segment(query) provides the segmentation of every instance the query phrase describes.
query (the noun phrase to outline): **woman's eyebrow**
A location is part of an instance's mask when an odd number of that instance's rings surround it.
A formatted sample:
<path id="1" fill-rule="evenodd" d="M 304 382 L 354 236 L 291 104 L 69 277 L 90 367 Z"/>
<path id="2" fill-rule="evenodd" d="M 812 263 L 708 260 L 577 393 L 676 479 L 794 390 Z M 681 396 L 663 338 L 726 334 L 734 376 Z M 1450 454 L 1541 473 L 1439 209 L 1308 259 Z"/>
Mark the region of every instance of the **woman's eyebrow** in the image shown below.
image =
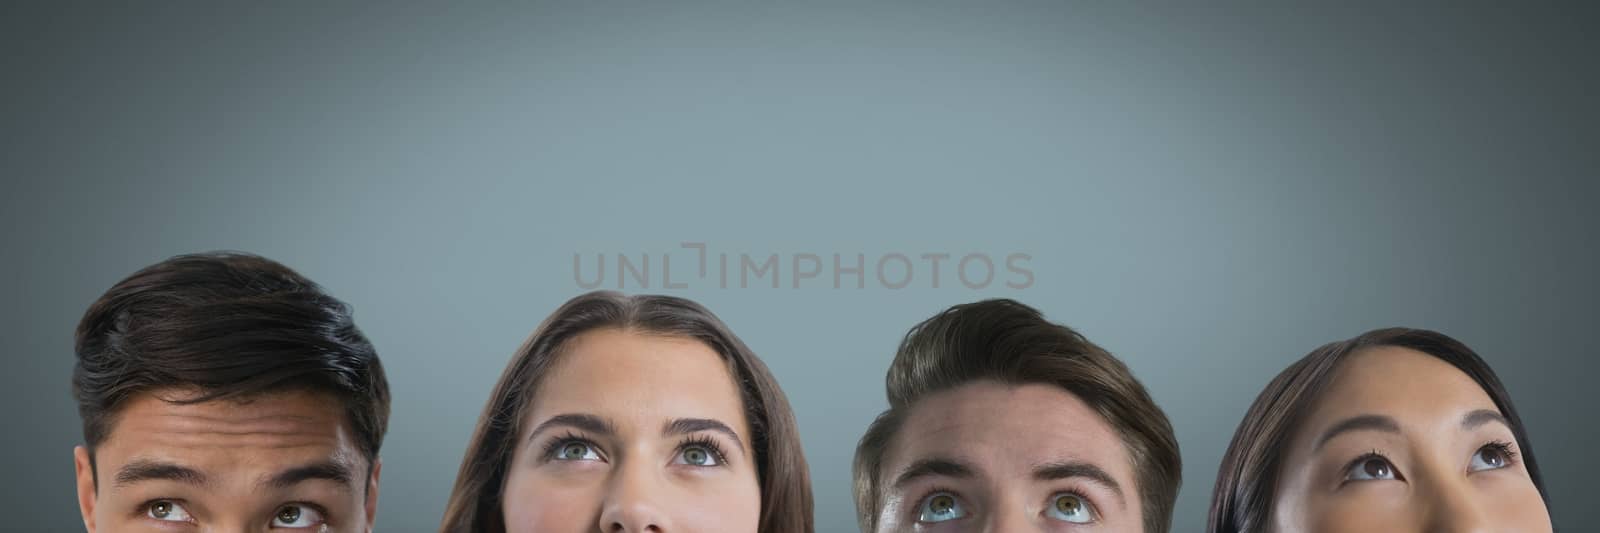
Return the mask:
<path id="1" fill-rule="evenodd" d="M 738 434 L 730 426 L 716 419 L 702 418 L 678 418 L 670 421 L 664 425 L 662 432 L 663 436 L 681 435 L 704 431 L 713 431 L 722 433 L 732 440 L 739 449 L 741 453 L 746 452 Z"/>
<path id="2" fill-rule="evenodd" d="M 1330 427 L 1317 441 L 1313 450 L 1320 450 L 1328 441 L 1342 433 L 1365 430 L 1397 434 L 1401 433 L 1399 425 L 1393 418 L 1383 415 L 1365 414 L 1344 419 Z"/>
<path id="3" fill-rule="evenodd" d="M 530 434 L 529 441 L 542 432 L 555 427 L 569 427 L 603 436 L 612 436 L 616 434 L 615 426 L 607 420 L 594 415 L 577 413 L 567 413 L 553 416 L 537 426 Z"/>
<path id="4" fill-rule="evenodd" d="M 1462 419 L 1461 426 L 1463 430 L 1471 430 L 1492 422 L 1497 422 L 1509 428 L 1510 424 L 1499 412 L 1487 409 L 1479 409 L 1468 413 Z"/>

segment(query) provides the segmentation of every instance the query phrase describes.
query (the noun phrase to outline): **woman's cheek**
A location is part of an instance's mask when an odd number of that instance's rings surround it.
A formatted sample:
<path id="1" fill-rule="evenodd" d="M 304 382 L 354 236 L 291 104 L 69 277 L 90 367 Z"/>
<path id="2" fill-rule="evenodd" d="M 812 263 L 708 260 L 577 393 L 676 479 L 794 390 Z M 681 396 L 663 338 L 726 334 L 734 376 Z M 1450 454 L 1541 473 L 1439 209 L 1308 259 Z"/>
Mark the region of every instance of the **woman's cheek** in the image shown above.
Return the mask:
<path id="1" fill-rule="evenodd" d="M 508 480 L 502 504 L 507 533 L 578 533 L 592 531 L 599 522 L 601 496 L 594 487 L 586 487 L 581 484 L 565 484 L 521 477 Z"/>
<path id="2" fill-rule="evenodd" d="M 755 533 L 759 525 L 761 500 L 760 488 L 752 471 L 746 475 L 729 476 L 723 479 L 707 480 L 696 490 L 685 490 L 680 493 L 688 497 L 679 499 L 675 509 L 678 518 L 675 523 L 687 525 L 686 531 L 699 531 L 711 533 Z"/>

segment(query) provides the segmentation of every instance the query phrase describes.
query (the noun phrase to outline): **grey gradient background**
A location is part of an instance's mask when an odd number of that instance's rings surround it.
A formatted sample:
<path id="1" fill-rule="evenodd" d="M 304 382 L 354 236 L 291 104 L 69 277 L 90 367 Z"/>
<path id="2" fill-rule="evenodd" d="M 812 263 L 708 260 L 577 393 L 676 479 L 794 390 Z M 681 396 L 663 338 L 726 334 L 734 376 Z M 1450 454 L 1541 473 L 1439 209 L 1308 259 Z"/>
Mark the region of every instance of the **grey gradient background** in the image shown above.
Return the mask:
<path id="1" fill-rule="evenodd" d="M 1595 4 L 1529 6 L 1193 4 L 730 4 L 604 3 L 467 7 L 288 3 L 226 6 L 165 2 L 96 6 L 6 4 L 0 11 L 3 76 L 0 232 L 4 240 L 0 397 L 13 413 L 2 446 L 6 531 L 79 531 L 69 450 L 81 437 L 68 389 L 72 329 L 87 304 L 127 273 L 176 253 L 215 249 L 254 250 L 296 267 L 350 303 L 387 364 L 395 395 L 379 511 L 381 531 L 425 531 L 435 527 L 471 426 L 512 349 L 560 302 L 574 295 L 573 253 L 683 254 L 680 241 L 708 242 L 714 253 L 1030 253 L 1036 282 L 1027 289 L 912 286 L 908 288 L 676 289 L 716 310 L 772 367 L 796 408 L 814 481 L 818 531 L 854 531 L 847 467 L 856 438 L 882 406 L 882 371 L 907 327 L 950 304 L 995 296 L 1019 297 L 1124 357 L 1172 418 L 1183 448 L 1186 479 L 1176 511 L 1177 531 L 1200 531 L 1220 454 L 1248 403 L 1271 376 L 1316 345 L 1389 324 L 1442 329 L 1481 351 L 1503 377 L 1524 414 L 1548 479 L 1557 525 L 1574 532 L 1600 520 L 1592 479 L 1600 470 L 1595 388 L 1597 128 Z"/>

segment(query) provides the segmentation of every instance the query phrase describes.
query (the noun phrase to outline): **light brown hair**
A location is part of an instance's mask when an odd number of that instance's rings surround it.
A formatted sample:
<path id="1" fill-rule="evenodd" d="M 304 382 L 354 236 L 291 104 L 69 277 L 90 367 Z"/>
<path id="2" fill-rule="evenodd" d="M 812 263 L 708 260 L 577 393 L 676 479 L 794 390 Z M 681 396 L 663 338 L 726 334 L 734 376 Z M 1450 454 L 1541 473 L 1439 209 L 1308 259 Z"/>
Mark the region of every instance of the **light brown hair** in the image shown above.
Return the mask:
<path id="1" fill-rule="evenodd" d="M 707 309 L 687 299 L 656 295 L 627 296 L 611 291 L 594 291 L 569 300 L 544 321 L 515 354 L 492 393 L 469 444 L 440 528 L 445 533 L 501 533 L 505 530 L 501 500 L 508 466 L 540 381 L 552 367 L 564 344 L 581 333 L 604 328 L 616 328 L 694 339 L 710 347 L 726 361 L 740 393 L 751 435 L 761 492 L 760 533 L 813 533 L 813 504 L 809 478 L 793 413 L 774 377 L 753 352 Z"/>
<path id="2" fill-rule="evenodd" d="M 885 378 L 889 408 L 874 421 L 858 445 L 853 466 L 855 500 L 862 532 L 873 532 L 882 498 L 882 461 L 903 420 L 921 397 L 979 380 L 995 380 L 1008 384 L 1046 384 L 1058 386 L 1081 399 L 1116 431 L 1129 452 L 1141 500 L 1146 532 L 1167 532 L 1181 479 L 1181 462 L 1177 441 L 1167 418 L 1123 363 L 1072 329 L 1047 321 L 1037 310 L 1013 300 L 995 299 L 954 306 L 913 327 L 903 340 Z"/>

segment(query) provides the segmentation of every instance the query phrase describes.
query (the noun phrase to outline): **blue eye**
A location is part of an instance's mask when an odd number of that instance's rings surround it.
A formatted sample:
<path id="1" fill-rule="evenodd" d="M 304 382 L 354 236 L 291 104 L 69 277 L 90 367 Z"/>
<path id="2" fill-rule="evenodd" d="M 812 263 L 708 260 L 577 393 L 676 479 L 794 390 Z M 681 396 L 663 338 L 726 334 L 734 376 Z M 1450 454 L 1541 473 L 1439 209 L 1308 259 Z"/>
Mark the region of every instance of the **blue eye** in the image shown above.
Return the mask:
<path id="1" fill-rule="evenodd" d="M 1400 479 L 1398 472 L 1388 459 L 1376 453 L 1370 453 L 1358 458 L 1347 467 L 1345 481 L 1393 480 Z"/>
<path id="2" fill-rule="evenodd" d="M 308 505 L 296 504 L 290 504 L 282 507 L 275 513 L 271 524 L 271 528 L 308 528 L 321 525 L 326 521 L 321 513 Z"/>
<path id="3" fill-rule="evenodd" d="M 559 461 L 596 461 L 601 460 L 593 445 L 586 442 L 580 441 L 567 441 L 559 444 L 556 448 L 552 458 Z"/>
<path id="4" fill-rule="evenodd" d="M 955 495 L 948 492 L 939 491 L 924 498 L 920 506 L 918 521 L 926 523 L 934 523 L 958 519 L 966 516 L 966 512 Z"/>
<path id="5" fill-rule="evenodd" d="M 1515 452 L 1511 450 L 1510 444 L 1505 442 L 1493 442 L 1482 447 L 1475 452 L 1471 459 L 1468 470 L 1474 472 L 1492 470 L 1508 467 L 1513 463 Z"/>
<path id="6" fill-rule="evenodd" d="M 159 500 L 146 504 L 145 515 L 150 518 L 162 521 L 187 522 L 192 521 L 192 518 L 185 508 L 176 502 L 169 500 Z"/>
<path id="7" fill-rule="evenodd" d="M 1085 498 L 1069 492 L 1058 493 L 1052 497 L 1051 504 L 1046 514 L 1051 518 L 1071 523 L 1089 523 L 1094 521 L 1098 515 L 1093 506 Z"/>

